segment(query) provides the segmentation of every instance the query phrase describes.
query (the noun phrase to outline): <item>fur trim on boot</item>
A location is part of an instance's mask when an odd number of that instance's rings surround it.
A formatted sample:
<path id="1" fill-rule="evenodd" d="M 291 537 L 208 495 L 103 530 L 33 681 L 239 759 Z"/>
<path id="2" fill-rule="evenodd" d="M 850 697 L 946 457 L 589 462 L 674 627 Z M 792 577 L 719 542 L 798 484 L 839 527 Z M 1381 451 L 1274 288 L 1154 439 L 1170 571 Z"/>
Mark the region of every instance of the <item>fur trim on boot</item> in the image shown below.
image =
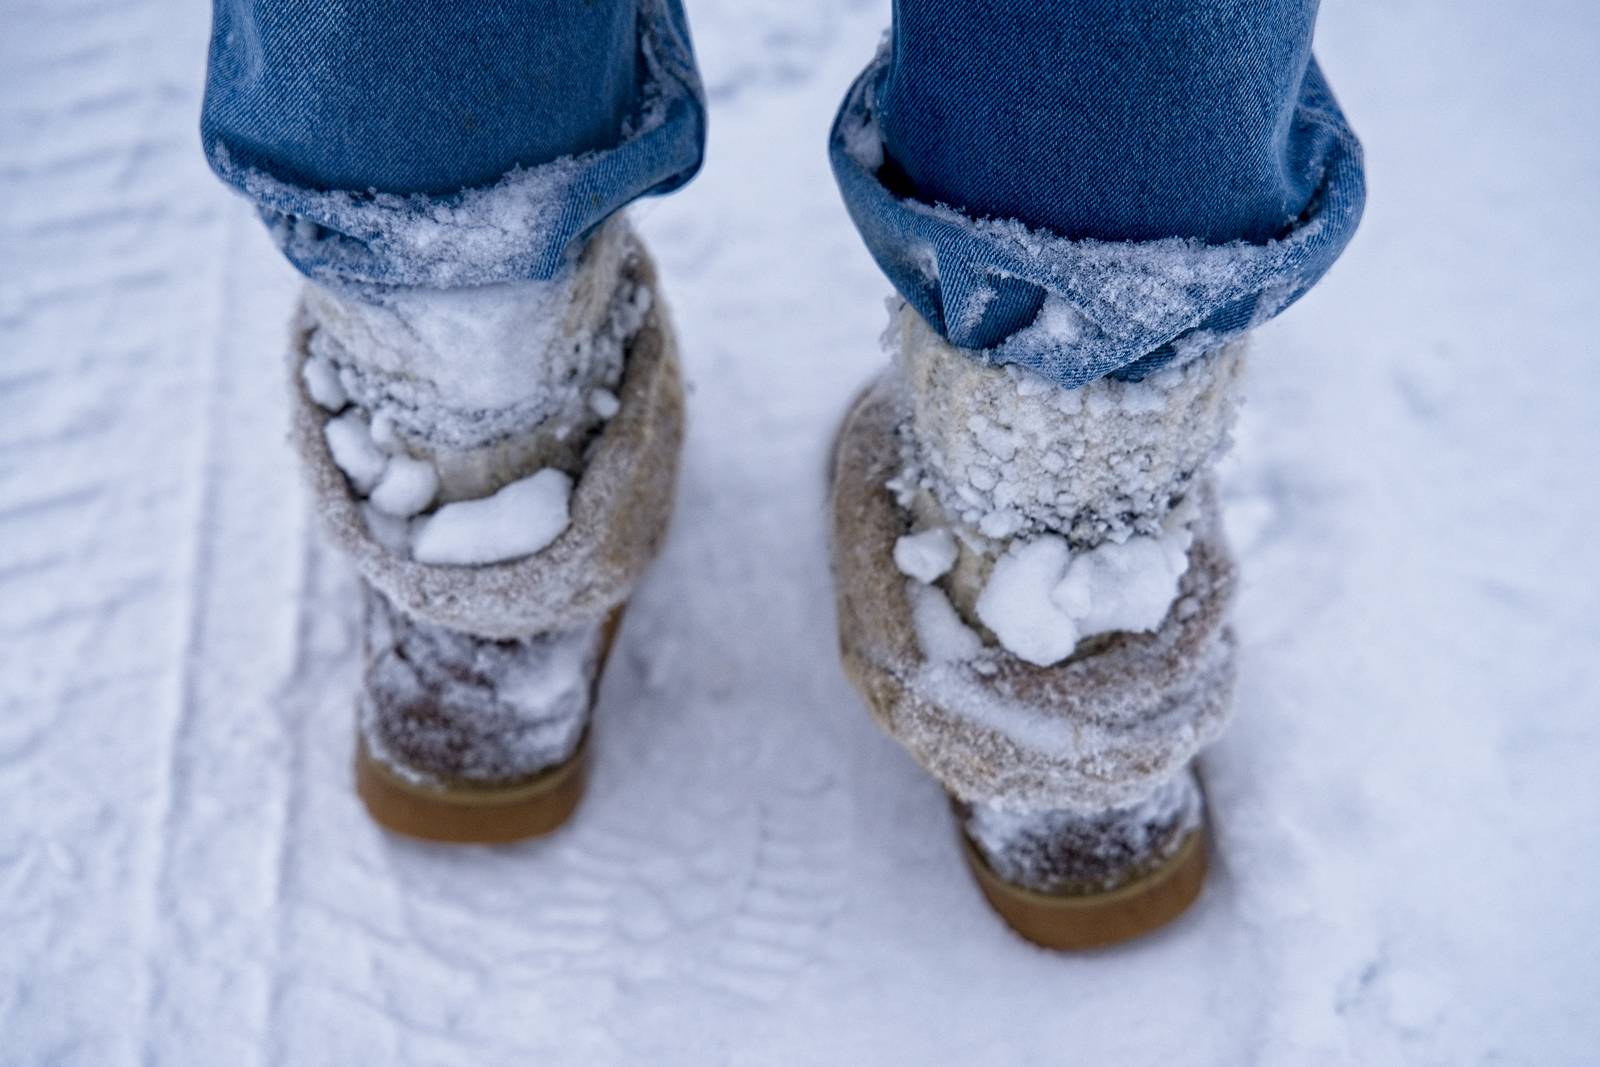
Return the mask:
<path id="1" fill-rule="evenodd" d="M 290 355 L 295 440 L 325 529 L 366 580 L 365 681 L 358 712 L 357 788 L 370 814 L 388 829 L 434 841 L 503 842 L 549 832 L 567 820 L 583 793 L 590 710 L 624 603 L 666 536 L 683 436 L 683 393 L 671 330 L 648 255 L 623 221 L 614 219 L 592 239 L 579 259 L 554 281 L 472 291 L 381 294 L 370 303 L 311 286 L 296 320 Z"/>
<path id="2" fill-rule="evenodd" d="M 621 605 L 663 541 L 672 509 L 683 430 L 683 393 L 672 333 L 663 303 L 655 296 L 628 346 L 616 408 L 585 450 L 568 505 L 568 524 L 548 545 L 524 557 L 472 567 L 418 563 L 391 539 L 379 536 L 362 501 L 330 451 L 327 430 L 331 413 L 313 397 L 304 371 L 315 326 L 304 312 L 297 321 L 291 347 L 295 445 L 303 460 L 320 515 L 333 543 L 353 559 L 360 573 L 402 612 L 426 623 L 492 639 L 511 639 L 598 623 Z M 629 265 L 638 287 L 654 293 L 654 269 L 641 247 Z"/>
<path id="3" fill-rule="evenodd" d="M 1225 622 L 1235 574 L 1222 540 L 1214 495 L 1204 482 L 1193 546 L 1171 610 L 1154 633 L 1115 633 L 1093 649 L 1052 667 L 1038 667 L 981 640 L 957 616 L 939 588 L 907 577 L 894 565 L 896 542 L 912 529 L 912 518 L 888 487 L 901 469 L 897 431 L 905 418 L 901 386 L 887 375 L 862 394 L 846 417 L 836 448 L 833 493 L 833 552 L 843 665 L 882 726 L 914 754 L 957 799 L 1017 811 L 1068 809 L 1090 812 L 1137 803 L 1182 771 L 1198 750 L 1221 733 L 1232 696 L 1232 636 Z"/>
<path id="4" fill-rule="evenodd" d="M 1086 948 L 1136 937 L 1179 916 L 1199 894 L 1206 868 L 1204 803 L 1191 765 L 1196 753 L 1221 732 L 1231 707 L 1234 646 L 1226 619 L 1235 581 L 1207 468 L 1225 446 L 1236 406 L 1243 344 L 1230 344 L 1138 384 L 1100 380 L 1070 391 L 1017 368 L 992 366 L 940 339 L 911 309 L 897 306 L 886 339 L 896 365 L 856 399 L 836 440 L 833 474 L 833 553 L 843 662 L 879 723 L 929 770 L 953 797 L 967 863 L 990 905 L 1022 936 L 1051 948 Z"/>

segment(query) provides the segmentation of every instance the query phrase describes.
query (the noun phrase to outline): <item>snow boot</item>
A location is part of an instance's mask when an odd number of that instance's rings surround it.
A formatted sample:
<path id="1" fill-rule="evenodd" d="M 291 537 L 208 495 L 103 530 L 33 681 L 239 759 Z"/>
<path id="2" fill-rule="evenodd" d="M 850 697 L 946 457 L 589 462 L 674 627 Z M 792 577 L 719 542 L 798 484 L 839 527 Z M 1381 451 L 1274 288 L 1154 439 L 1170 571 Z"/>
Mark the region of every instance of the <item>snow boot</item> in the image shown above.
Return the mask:
<path id="1" fill-rule="evenodd" d="M 1243 343 L 1230 343 L 1136 383 L 1103 380 L 1069 391 L 1020 368 L 987 365 L 940 339 L 912 309 L 900 304 L 886 338 L 894 364 L 853 403 L 836 440 L 832 477 L 832 548 L 843 664 L 879 723 L 940 781 L 952 798 L 965 858 L 985 899 L 1018 934 L 1047 948 L 1084 949 L 1135 938 L 1178 917 L 1200 892 L 1206 868 L 1206 814 L 1193 757 L 1224 728 L 1233 688 L 1233 641 L 1225 617 L 1235 582 L 1208 470 L 1225 446 L 1237 402 Z"/>
<path id="2" fill-rule="evenodd" d="M 346 294 L 308 285 L 291 344 L 295 439 L 327 534 L 364 578 L 364 684 L 358 700 L 356 760 L 357 789 L 375 821 L 402 834 L 438 841 L 503 842 L 544 834 L 566 822 L 582 795 L 596 688 L 632 588 L 661 546 L 670 516 L 683 431 L 683 393 L 673 337 L 650 258 L 625 221 L 617 217 L 590 239 L 578 261 L 553 281 L 442 293 Z"/>

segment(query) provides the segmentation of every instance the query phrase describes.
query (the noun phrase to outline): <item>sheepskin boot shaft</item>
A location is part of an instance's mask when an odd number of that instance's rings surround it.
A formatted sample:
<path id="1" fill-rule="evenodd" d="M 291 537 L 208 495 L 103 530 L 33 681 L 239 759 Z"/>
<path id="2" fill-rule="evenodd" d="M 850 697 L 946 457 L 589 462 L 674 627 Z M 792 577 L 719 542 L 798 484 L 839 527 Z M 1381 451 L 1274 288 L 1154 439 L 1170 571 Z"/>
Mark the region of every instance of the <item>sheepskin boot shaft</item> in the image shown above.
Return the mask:
<path id="1" fill-rule="evenodd" d="M 635 276 L 643 246 L 622 215 L 602 225 L 574 264 L 550 281 L 511 283 L 460 290 L 404 290 L 373 295 L 344 293 L 307 283 L 303 314 L 310 328 L 306 376 L 313 385 L 327 382 L 373 430 L 379 445 L 428 460 L 437 472 L 440 501 L 477 499 L 542 468 L 557 468 L 574 475 L 582 468 L 585 445 L 615 409 L 626 341 L 636 332 L 653 295 Z"/>
<path id="2" fill-rule="evenodd" d="M 893 309 L 886 343 L 905 387 L 907 417 L 902 427 L 905 468 L 897 484 L 919 527 L 949 527 L 955 535 L 958 556 L 944 586 L 969 625 L 984 629 L 974 607 L 994 562 L 1015 539 L 1060 534 L 1074 550 L 1160 533 L 1171 511 L 1189 497 L 1191 488 L 1227 447 L 1239 400 L 1245 343 L 1242 339 L 1137 384 L 1102 379 L 1068 391 L 1020 367 L 986 365 L 939 337 L 908 304 Z"/>
<path id="3" fill-rule="evenodd" d="M 487 638 L 514 639 L 601 621 L 622 605 L 664 539 L 671 512 L 683 432 L 683 389 L 672 331 L 648 255 L 637 245 L 625 264 L 624 281 L 636 294 L 621 313 L 631 319 L 640 305 L 645 308 L 625 342 L 615 409 L 605 404 L 599 424 L 581 444 L 579 469 L 543 468 L 571 479 L 565 524 L 548 544 L 527 554 L 490 563 L 455 565 L 418 561 L 411 551 L 418 525 L 444 510 L 438 497 L 422 513 L 408 518 L 381 511 L 369 494 L 379 492 L 396 459 L 378 445 L 367 491 L 336 452 L 341 439 L 335 424 L 362 411 L 345 393 L 319 399 L 313 374 L 305 373 L 320 328 L 303 313 L 291 344 L 295 444 L 301 456 L 323 524 L 335 546 L 350 556 L 361 574 L 401 612 L 425 622 Z M 521 463 L 484 482 L 486 487 L 528 467 Z"/>
<path id="4" fill-rule="evenodd" d="M 358 296 L 308 287 L 294 333 L 291 355 L 295 441 L 327 532 L 366 580 L 365 683 L 358 708 L 358 787 L 374 818 L 394 830 L 440 840 L 499 841 L 545 832 L 564 821 L 581 794 L 590 708 L 624 603 L 665 537 L 683 434 L 683 394 L 673 338 L 648 254 L 620 218 L 601 228 L 575 263 L 553 281 L 446 293 Z"/>
<path id="5" fill-rule="evenodd" d="M 943 341 L 910 308 L 900 305 L 886 337 L 894 366 L 858 399 L 842 426 L 835 454 L 833 547 L 844 663 L 880 723 L 936 776 L 955 800 L 970 858 L 986 894 L 1021 933 L 1060 947 L 1092 943 L 1109 928 L 1135 934 L 1178 913 L 1197 891 L 1204 868 L 1202 799 L 1190 767 L 1195 754 L 1222 731 L 1231 706 L 1234 644 L 1225 618 L 1235 579 L 1208 470 L 1225 447 L 1237 404 L 1243 344 L 1229 344 L 1136 384 L 1105 380 L 1068 391 L 1018 368 L 991 366 Z M 1118 900 L 1122 918 L 1097 931 L 1083 925 L 1083 902 Z M 1050 908 L 1070 897 L 1076 917 L 1062 926 Z"/>
<path id="6" fill-rule="evenodd" d="M 1201 481 L 1193 539 L 1172 607 L 1153 631 L 1112 633 L 1092 647 L 1049 666 L 1035 664 L 969 628 L 952 606 L 934 570 L 913 577 L 896 564 L 897 549 L 914 530 L 912 516 L 890 487 L 903 472 L 898 432 L 905 420 L 904 384 L 886 374 L 859 397 L 845 418 L 835 453 L 832 550 L 843 662 L 877 718 L 960 802 L 993 804 L 1014 811 L 1074 810 L 1087 813 L 1138 803 L 1184 769 L 1197 750 L 1219 734 L 1227 717 L 1232 675 L 1232 638 L 1225 619 L 1235 580 L 1210 485 Z"/>

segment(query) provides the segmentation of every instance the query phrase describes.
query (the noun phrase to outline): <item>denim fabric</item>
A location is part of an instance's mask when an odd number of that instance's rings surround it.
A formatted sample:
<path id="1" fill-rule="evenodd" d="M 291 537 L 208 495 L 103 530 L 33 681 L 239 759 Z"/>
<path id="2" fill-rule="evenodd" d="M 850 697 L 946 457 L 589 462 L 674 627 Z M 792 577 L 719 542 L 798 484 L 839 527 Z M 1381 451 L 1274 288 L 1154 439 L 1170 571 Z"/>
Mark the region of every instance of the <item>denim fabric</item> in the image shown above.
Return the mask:
<path id="1" fill-rule="evenodd" d="M 701 163 L 705 134 L 704 101 L 679 0 L 477 0 L 473 4 L 398 0 L 331 4 L 309 0 L 216 0 L 201 132 L 207 157 L 220 177 L 253 199 L 290 260 L 307 276 L 326 282 L 447 288 L 554 276 L 573 249 L 605 218 L 640 195 L 668 192 L 690 180 Z"/>
<path id="2" fill-rule="evenodd" d="M 1134 379 L 1264 321 L 1297 299 L 1325 272 L 1354 233 L 1365 197 L 1360 148 L 1310 53 L 1316 0 L 1081 0 L 1048 4 L 1017 0 L 897 0 L 891 38 L 848 93 L 829 140 L 831 160 L 851 217 L 896 289 L 948 340 L 990 362 L 1022 364 L 1070 387 L 1108 374 Z"/>
<path id="3" fill-rule="evenodd" d="M 1355 231 L 1365 195 L 1360 149 L 1310 52 L 1316 0 L 896 0 L 890 41 L 851 88 L 831 131 L 830 156 L 850 215 L 895 288 L 947 339 L 985 361 L 1019 363 L 1070 387 L 1109 374 L 1132 380 L 1262 322 L 1298 299 L 1328 268 Z M 216 173 L 254 200 L 290 260 L 309 277 L 331 284 L 448 288 L 554 276 L 599 222 L 637 196 L 677 189 L 698 170 L 705 141 L 705 105 L 679 0 L 484 0 L 471 4 L 217 0 L 201 133 Z"/>

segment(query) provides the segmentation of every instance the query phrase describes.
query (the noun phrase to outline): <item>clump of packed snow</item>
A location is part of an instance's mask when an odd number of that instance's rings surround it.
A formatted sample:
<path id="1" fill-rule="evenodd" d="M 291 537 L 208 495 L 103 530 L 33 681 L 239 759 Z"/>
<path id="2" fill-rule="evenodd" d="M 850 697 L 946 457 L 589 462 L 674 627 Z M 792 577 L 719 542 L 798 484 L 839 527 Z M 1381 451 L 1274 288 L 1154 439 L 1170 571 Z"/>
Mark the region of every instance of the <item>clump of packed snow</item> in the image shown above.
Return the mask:
<path id="1" fill-rule="evenodd" d="M 956 562 L 958 551 L 955 538 L 947 527 L 936 527 L 900 537 L 895 544 L 893 555 L 895 564 L 901 572 L 922 583 L 932 583 L 948 572 Z"/>
<path id="2" fill-rule="evenodd" d="M 348 402 L 348 396 L 331 361 L 324 356 L 314 356 L 307 359 L 302 367 L 302 376 L 308 392 L 314 402 L 324 409 L 336 412 L 344 408 Z"/>
<path id="3" fill-rule="evenodd" d="M 1080 635 L 1075 619 L 1054 601 L 1054 591 L 1067 569 L 1072 554 L 1065 539 L 1059 536 L 1047 535 L 1028 541 L 1020 541 L 996 562 L 977 603 L 977 615 L 1008 651 L 1031 663 L 1045 667 L 1064 660 L 1073 652 Z"/>
<path id="4" fill-rule="evenodd" d="M 387 453 L 396 454 L 405 451 L 405 445 L 399 434 L 392 417 L 389 413 L 380 411 L 372 418 L 369 429 L 375 443 Z"/>
<path id="5" fill-rule="evenodd" d="M 620 409 L 620 402 L 615 393 L 608 389 L 598 388 L 589 395 L 589 403 L 591 410 L 603 420 L 608 420 L 616 415 Z"/>
<path id="6" fill-rule="evenodd" d="M 439 478 L 437 470 L 430 462 L 404 455 L 395 455 L 389 459 L 386 470 L 369 495 L 370 502 L 379 511 L 392 516 L 408 518 L 426 509 L 433 501 L 439 489 Z"/>
<path id="7" fill-rule="evenodd" d="M 1042 348 L 1067 347 L 1079 341 L 1091 327 L 1080 312 L 1069 302 L 1056 294 L 1050 292 L 1045 297 L 1032 322 L 1013 336 L 1017 343 Z"/>
<path id="8" fill-rule="evenodd" d="M 359 411 L 352 410 L 327 421 L 325 428 L 325 436 L 332 458 L 357 491 L 364 494 L 370 492 L 384 475 L 389 459 L 373 440 L 368 421 Z"/>
<path id="9" fill-rule="evenodd" d="M 1173 510 L 1160 536 L 1135 535 L 1121 542 L 1107 542 L 1095 548 L 1074 552 L 1064 537 L 1052 535 L 1017 541 L 996 561 L 976 604 L 977 615 L 1008 651 L 1037 666 L 1051 666 L 1069 657 L 1081 640 L 1098 634 L 1122 631 L 1153 631 L 1161 625 L 1178 594 L 1180 580 L 1188 568 L 1188 555 L 1198 510 L 1191 499 Z"/>
<path id="10" fill-rule="evenodd" d="M 928 661 L 939 663 L 972 660 L 983 652 L 983 639 L 963 621 L 943 590 L 914 578 L 907 583 L 907 595 L 910 601 L 913 623 L 923 655 Z"/>
<path id="11" fill-rule="evenodd" d="M 566 529 L 569 521 L 568 507 L 573 485 L 572 477 L 561 471 L 548 468 L 507 485 L 489 497 L 447 504 L 415 523 L 411 538 L 411 554 L 416 561 L 433 564 L 479 565 L 499 562 L 531 555 L 551 543 Z"/>

